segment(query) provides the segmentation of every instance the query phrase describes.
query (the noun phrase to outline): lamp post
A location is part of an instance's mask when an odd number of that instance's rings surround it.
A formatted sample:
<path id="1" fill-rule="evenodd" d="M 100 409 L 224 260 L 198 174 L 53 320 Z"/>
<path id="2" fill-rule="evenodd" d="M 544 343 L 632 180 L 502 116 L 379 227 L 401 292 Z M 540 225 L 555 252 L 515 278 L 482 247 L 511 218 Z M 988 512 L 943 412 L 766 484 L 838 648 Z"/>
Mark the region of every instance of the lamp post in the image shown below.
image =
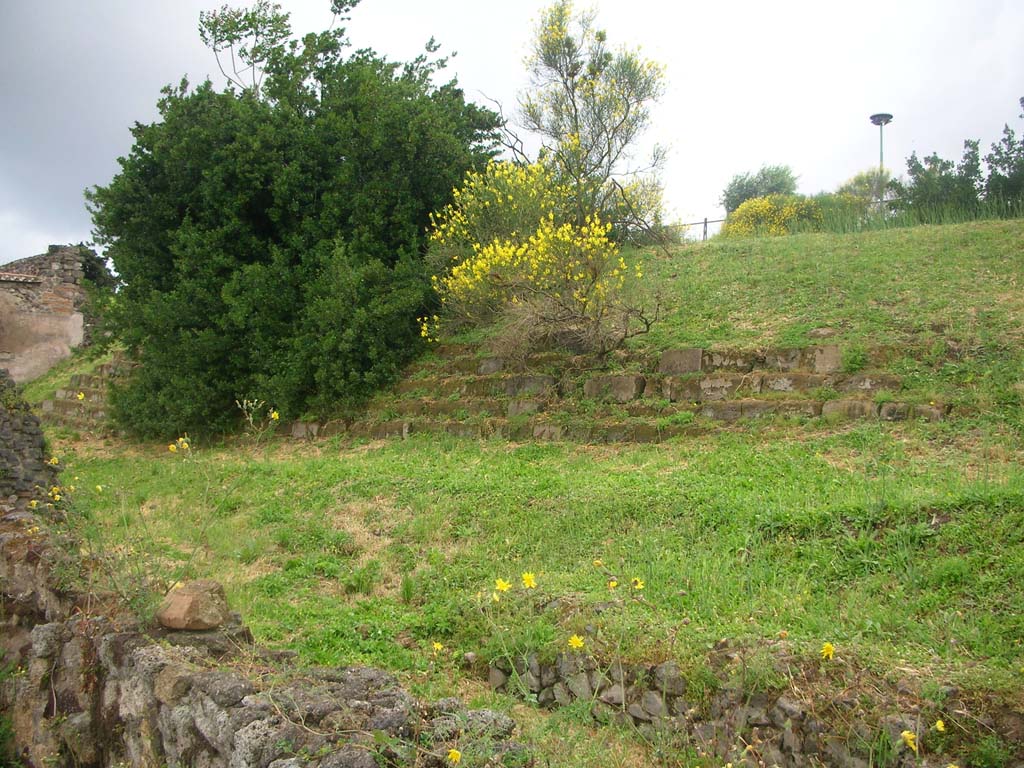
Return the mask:
<path id="1" fill-rule="evenodd" d="M 883 127 L 893 120 L 893 115 L 888 113 L 878 113 L 870 116 L 870 119 L 873 124 L 879 126 L 880 144 L 880 154 L 879 169 L 881 174 L 883 167 Z"/>

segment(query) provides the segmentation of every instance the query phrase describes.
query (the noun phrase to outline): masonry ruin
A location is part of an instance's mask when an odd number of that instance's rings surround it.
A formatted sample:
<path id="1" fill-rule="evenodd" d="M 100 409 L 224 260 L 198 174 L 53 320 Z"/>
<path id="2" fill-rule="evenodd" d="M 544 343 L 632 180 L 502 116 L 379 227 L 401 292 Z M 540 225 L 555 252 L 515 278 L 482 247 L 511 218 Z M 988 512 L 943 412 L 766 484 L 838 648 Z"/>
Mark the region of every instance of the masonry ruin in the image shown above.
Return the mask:
<path id="1" fill-rule="evenodd" d="M 83 312 L 86 296 L 83 286 L 82 247 L 51 245 L 46 253 L 0 265 L 0 369 L 6 368 L 15 382 L 22 383 L 42 375 L 86 340 L 86 324 Z"/>

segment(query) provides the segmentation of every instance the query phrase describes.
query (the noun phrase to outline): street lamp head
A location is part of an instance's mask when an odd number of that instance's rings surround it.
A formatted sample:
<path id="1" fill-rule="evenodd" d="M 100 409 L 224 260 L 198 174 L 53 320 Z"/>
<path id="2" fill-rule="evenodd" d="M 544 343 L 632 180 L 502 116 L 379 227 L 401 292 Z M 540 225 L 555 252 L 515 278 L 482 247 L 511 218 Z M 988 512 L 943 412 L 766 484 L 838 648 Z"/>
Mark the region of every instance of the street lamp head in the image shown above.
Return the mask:
<path id="1" fill-rule="evenodd" d="M 892 121 L 894 115 L 887 113 L 878 113 L 870 116 L 870 120 L 874 125 L 883 126 Z"/>

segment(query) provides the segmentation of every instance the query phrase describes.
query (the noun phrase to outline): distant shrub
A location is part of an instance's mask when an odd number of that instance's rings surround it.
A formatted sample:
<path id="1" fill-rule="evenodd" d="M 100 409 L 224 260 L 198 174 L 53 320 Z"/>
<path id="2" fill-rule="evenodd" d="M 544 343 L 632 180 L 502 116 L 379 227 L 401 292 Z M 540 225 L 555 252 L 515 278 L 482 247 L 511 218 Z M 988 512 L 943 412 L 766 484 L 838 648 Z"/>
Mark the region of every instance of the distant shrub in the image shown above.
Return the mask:
<path id="1" fill-rule="evenodd" d="M 821 208 L 814 200 L 793 195 L 769 195 L 747 200 L 728 216 L 722 230 L 723 235 L 731 237 L 745 237 L 765 235 L 785 235 L 800 231 L 815 231 L 821 229 L 822 219 Z"/>

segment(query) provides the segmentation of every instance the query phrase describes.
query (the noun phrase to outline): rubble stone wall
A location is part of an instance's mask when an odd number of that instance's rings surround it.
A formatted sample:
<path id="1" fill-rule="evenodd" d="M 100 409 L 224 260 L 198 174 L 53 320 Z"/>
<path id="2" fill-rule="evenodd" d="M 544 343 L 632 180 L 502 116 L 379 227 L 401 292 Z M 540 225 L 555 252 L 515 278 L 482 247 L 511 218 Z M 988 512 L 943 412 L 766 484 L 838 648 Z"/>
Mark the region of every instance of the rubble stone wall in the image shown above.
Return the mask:
<path id="1" fill-rule="evenodd" d="M 33 379 L 45 372 L 85 340 L 85 321 L 82 309 L 86 297 L 82 285 L 83 272 L 79 247 L 50 246 L 48 253 L 0 265 L 0 367 L 7 368 L 12 378 L 19 383 Z"/>

